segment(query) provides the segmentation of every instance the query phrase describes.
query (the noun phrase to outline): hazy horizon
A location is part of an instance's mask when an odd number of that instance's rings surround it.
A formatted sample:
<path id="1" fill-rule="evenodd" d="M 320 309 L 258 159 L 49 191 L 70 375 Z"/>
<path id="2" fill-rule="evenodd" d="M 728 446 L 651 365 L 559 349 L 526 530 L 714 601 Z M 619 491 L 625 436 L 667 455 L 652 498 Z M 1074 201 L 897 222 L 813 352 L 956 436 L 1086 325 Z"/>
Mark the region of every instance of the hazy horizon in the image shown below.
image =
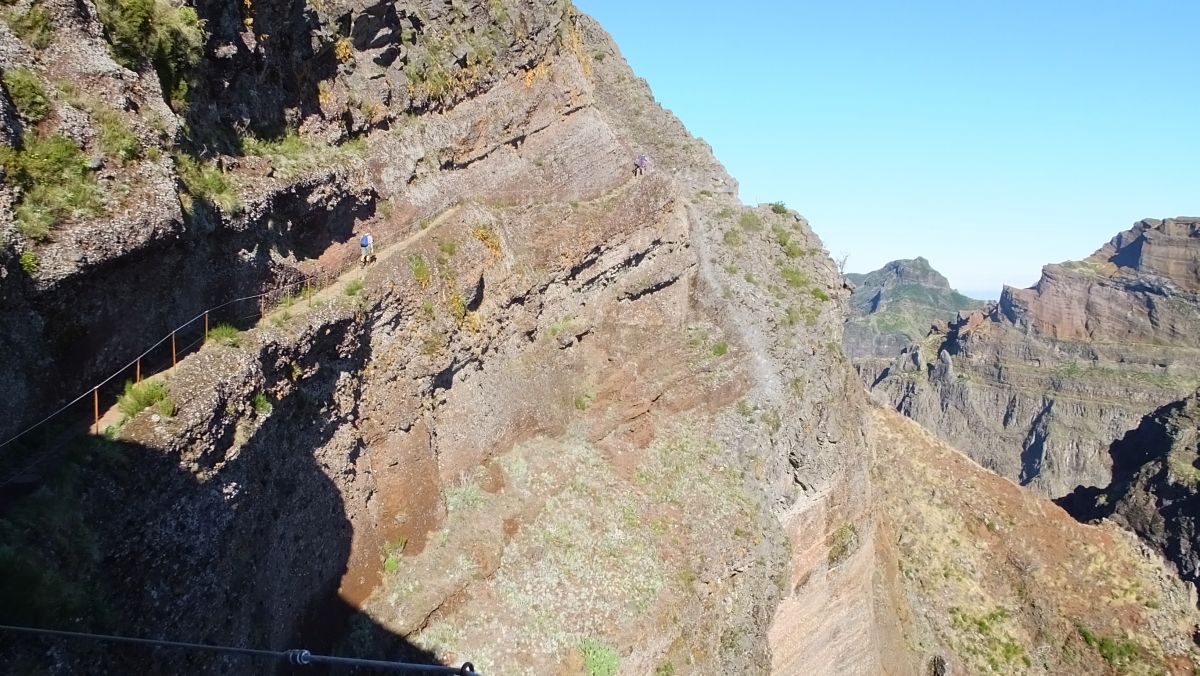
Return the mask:
<path id="1" fill-rule="evenodd" d="M 1200 22 L 1200 3 L 1167 2 L 957 3 L 872 3 L 867 12 L 859 5 L 751 2 L 736 6 L 708 1 L 577 0 L 577 5 L 603 23 L 637 73 L 648 80 L 658 100 L 708 143 L 741 186 L 741 199 L 750 204 L 781 200 L 807 217 L 833 256 L 849 254 L 848 270 L 868 272 L 892 260 L 924 256 L 962 292 L 980 298 L 997 298 L 1003 285 L 1025 287 L 1035 283 L 1044 264 L 1083 258 L 1138 220 L 1200 214 L 1200 132 L 1195 122 L 1200 105 L 1200 61 L 1188 53 L 1193 27 Z"/>

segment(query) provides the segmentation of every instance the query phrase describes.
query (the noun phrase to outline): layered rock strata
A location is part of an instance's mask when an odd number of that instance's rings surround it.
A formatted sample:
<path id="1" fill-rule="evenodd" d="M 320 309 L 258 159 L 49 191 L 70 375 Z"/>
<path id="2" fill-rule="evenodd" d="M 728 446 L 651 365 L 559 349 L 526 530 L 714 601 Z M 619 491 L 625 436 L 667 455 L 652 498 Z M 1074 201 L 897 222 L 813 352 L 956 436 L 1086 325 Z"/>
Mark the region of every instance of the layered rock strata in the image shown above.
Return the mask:
<path id="1" fill-rule="evenodd" d="M 1195 390 L 1200 381 L 1200 350 L 1194 339 L 1200 324 L 1195 261 L 1200 248 L 1200 220 L 1182 218 L 1141 221 L 1084 261 L 1046 266 L 1039 284 L 1028 290 L 1006 288 L 1000 301 L 976 313 L 963 314 L 942 333 L 934 332 L 893 360 L 861 363 L 859 370 L 877 398 L 913 418 L 994 471 L 1051 496 L 1062 496 L 1079 486 L 1107 486 L 1112 474 L 1109 444 L 1137 426 L 1144 415 Z"/>
<path id="2" fill-rule="evenodd" d="M 711 151 L 657 105 L 600 28 L 567 5 L 510 3 L 278 6 L 266 1 L 246 17 L 225 6 L 198 6 L 210 34 L 187 121 L 206 142 L 237 196 L 187 194 L 188 213 L 130 205 L 152 223 L 142 228 L 100 218 L 59 224 L 54 247 L 12 240 L 41 258 L 38 268 L 8 277 L 9 317 L 24 319 L 5 340 L 25 347 L 6 400 L 25 412 L 53 399 L 34 373 L 61 375 L 59 386 L 88 378 L 198 306 L 317 270 L 339 272 L 356 233 L 369 228 L 379 244 L 377 263 L 272 308 L 258 324 L 211 341 L 164 377 L 167 400 L 133 414 L 106 439 L 62 449 L 6 494 L 5 527 L 23 583 L 2 589 L 19 621 L 278 649 L 296 645 L 348 654 L 473 663 L 493 673 L 579 672 L 614 663 L 631 673 L 876 673 L 883 658 L 874 634 L 869 572 L 874 564 L 862 396 L 840 346 L 847 290 L 808 224 L 797 214 L 745 208 Z M 5 655 L 31 671 L 262 673 L 245 660 L 7 642 Z M 64 355 L 40 348 L 39 336 L 62 335 L 68 312 L 95 345 L 81 374 L 71 375 Z M 279 126 L 298 136 L 276 141 L 229 142 L 230 134 L 267 135 Z M 110 249 L 88 249 L 86 229 L 115 234 Z M 134 311 L 143 318 L 136 330 L 98 330 Z M 644 151 L 653 158 L 654 171 L 634 178 L 630 159 Z M 70 589 L 51 607 L 24 590 Z M 55 68 L 51 55 L 25 55 L 36 67 Z M 149 289 L 172 288 L 167 308 Z M 70 565 L 70 587 L 51 579 Z M 147 159 L 166 178 L 175 168 Z M 94 34 L 89 58 L 104 55 Z M 152 99 L 154 81 L 137 78 Z"/>

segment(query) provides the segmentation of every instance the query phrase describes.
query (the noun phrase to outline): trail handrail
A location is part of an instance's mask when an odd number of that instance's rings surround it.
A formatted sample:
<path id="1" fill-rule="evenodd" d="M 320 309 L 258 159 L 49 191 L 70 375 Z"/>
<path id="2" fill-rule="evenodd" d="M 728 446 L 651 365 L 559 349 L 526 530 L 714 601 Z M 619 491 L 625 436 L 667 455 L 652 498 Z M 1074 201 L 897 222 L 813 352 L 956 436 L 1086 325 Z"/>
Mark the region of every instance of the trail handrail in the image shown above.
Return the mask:
<path id="1" fill-rule="evenodd" d="M 4 631 L 53 638 L 81 639 L 99 642 L 141 645 L 153 648 L 166 648 L 227 654 L 259 658 L 272 658 L 297 666 L 317 664 L 329 664 L 418 673 L 441 674 L 449 676 L 484 676 L 475 670 L 472 662 L 465 662 L 459 667 L 455 667 L 314 654 L 305 649 L 271 650 L 133 637 L 10 625 L 0 625 L 0 631 Z"/>
<path id="2" fill-rule="evenodd" d="M 140 375 L 140 362 L 155 350 L 197 321 L 236 303 L 258 299 L 265 299 L 286 289 L 298 286 L 311 286 L 315 288 L 326 288 L 361 259 L 355 255 L 346 255 L 340 264 L 329 270 L 312 274 L 301 272 L 302 279 L 273 287 L 261 293 L 235 298 L 205 310 L 173 329 L 152 345 L 121 367 L 99 382 L 87 388 L 84 392 L 41 419 L 0 442 L 0 450 L 39 428 L 90 396 L 97 400 L 100 388 L 104 387 L 136 365 Z M 0 487 L 8 485 L 13 479 L 37 464 L 41 457 L 6 476 L 4 481 L 0 481 Z M 267 313 L 265 303 L 260 303 L 259 316 L 264 318 Z M 196 345 L 198 341 L 184 347 L 185 352 Z M 202 341 L 207 341 L 207 327 Z M 374 243 L 377 250 L 379 242 L 377 238 Z M 173 362 L 176 350 L 172 350 Z M 322 286 L 322 279 L 328 282 Z"/>

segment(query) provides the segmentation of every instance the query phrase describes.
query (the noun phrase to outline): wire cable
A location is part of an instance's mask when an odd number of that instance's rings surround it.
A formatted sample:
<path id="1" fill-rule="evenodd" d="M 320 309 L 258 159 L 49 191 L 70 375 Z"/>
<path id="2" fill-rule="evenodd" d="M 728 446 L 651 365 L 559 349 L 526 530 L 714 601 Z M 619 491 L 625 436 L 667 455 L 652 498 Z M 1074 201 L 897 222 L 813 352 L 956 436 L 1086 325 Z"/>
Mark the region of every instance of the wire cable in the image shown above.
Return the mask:
<path id="1" fill-rule="evenodd" d="M 53 637 L 83 639 L 103 642 L 131 644 L 230 654 L 284 660 L 293 665 L 327 664 L 364 667 L 396 671 L 464 676 L 471 674 L 481 676 L 469 661 L 458 667 L 432 665 L 319 655 L 304 649 L 294 649 L 278 651 L 151 639 L 6 625 L 0 625 L 0 630 Z"/>

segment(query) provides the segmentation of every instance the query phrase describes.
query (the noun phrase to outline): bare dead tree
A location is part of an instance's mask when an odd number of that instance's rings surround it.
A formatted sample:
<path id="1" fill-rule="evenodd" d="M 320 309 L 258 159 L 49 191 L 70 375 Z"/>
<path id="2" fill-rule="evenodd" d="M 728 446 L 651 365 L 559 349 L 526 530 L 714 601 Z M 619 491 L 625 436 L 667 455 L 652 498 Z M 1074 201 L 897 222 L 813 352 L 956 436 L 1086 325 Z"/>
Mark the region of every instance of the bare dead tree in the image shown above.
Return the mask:
<path id="1" fill-rule="evenodd" d="M 848 252 L 843 251 L 839 253 L 837 258 L 834 259 L 840 275 L 844 276 L 846 268 L 850 255 Z"/>

